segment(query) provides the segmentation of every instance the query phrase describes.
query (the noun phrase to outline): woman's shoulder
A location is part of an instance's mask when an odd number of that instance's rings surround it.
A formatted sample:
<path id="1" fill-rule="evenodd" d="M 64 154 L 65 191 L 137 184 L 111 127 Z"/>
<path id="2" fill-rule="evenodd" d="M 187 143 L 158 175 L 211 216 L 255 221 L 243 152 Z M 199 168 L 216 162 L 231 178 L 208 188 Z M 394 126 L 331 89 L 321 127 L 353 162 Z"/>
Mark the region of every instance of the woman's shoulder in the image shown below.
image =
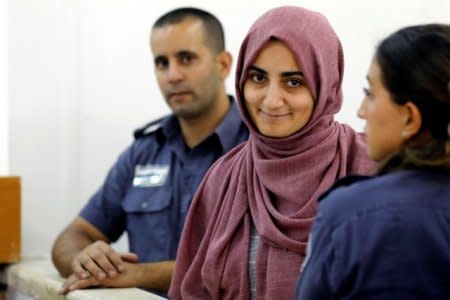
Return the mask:
<path id="1" fill-rule="evenodd" d="M 363 207 L 368 204 L 365 199 L 362 199 L 362 195 L 366 194 L 369 190 L 374 189 L 374 186 L 378 185 L 376 177 L 356 175 L 350 175 L 337 180 L 319 199 L 319 212 L 321 216 L 329 220 L 328 223 L 337 225 Z"/>
<path id="2" fill-rule="evenodd" d="M 450 173 L 446 172 L 432 172 L 421 170 L 408 170 L 388 174 L 380 176 L 348 176 L 338 181 L 320 198 L 319 209 L 320 213 L 336 226 L 351 219 L 363 218 L 368 215 L 382 211 L 389 211 L 394 206 L 401 209 L 404 213 L 413 208 L 415 203 L 421 202 L 424 198 L 428 199 L 427 205 L 433 205 L 437 203 L 440 205 L 446 205 L 439 202 L 447 193 L 450 194 Z M 448 204 L 450 207 L 450 201 L 446 201 Z"/>

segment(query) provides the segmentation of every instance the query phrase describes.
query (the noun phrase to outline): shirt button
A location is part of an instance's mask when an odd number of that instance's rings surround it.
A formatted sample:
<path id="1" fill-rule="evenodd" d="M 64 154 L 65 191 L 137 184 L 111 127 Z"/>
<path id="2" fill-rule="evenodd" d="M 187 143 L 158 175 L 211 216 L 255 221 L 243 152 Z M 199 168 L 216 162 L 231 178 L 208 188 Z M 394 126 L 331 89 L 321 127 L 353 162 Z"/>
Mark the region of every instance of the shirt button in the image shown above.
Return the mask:
<path id="1" fill-rule="evenodd" d="M 148 206 L 148 203 L 146 202 L 142 202 L 141 204 L 141 208 L 144 209 Z"/>

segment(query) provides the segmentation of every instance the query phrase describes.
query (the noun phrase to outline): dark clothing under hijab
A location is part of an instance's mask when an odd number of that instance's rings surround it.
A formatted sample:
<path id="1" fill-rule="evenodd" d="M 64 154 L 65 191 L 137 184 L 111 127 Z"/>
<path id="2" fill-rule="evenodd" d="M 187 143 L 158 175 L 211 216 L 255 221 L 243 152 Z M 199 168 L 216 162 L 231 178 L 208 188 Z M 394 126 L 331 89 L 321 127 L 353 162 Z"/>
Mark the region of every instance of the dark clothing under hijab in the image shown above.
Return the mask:
<path id="1" fill-rule="evenodd" d="M 257 291 L 258 299 L 292 299 L 301 264 L 305 255 L 307 239 L 316 210 L 316 199 L 337 179 L 351 173 L 367 173 L 372 166 L 365 154 L 365 143 L 350 127 L 334 122 L 334 114 L 339 111 L 342 101 L 343 54 L 339 40 L 325 17 L 318 13 L 297 7 L 281 7 L 270 10 L 258 19 L 251 28 L 241 47 L 238 60 L 236 79 L 238 101 L 243 118 L 250 130 L 249 140 L 233 149 L 210 169 L 199 188 L 191 206 L 183 233 L 169 295 L 173 299 L 249 299 L 248 251 L 252 221 L 260 238 L 256 259 Z M 285 43 L 295 54 L 298 63 L 302 68 L 307 85 L 315 101 L 313 116 L 305 126 L 293 135 L 283 138 L 269 138 L 260 134 L 248 114 L 242 94 L 247 69 L 263 46 L 273 37 Z"/>

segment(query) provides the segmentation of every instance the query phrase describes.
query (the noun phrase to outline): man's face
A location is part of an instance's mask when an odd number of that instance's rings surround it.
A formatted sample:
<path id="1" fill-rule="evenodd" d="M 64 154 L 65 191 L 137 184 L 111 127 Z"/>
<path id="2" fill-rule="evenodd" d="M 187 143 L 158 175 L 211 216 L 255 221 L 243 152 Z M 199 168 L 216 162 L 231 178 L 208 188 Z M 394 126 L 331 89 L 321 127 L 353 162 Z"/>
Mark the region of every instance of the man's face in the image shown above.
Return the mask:
<path id="1" fill-rule="evenodd" d="M 176 116 L 186 119 L 195 119 L 212 110 L 217 101 L 224 78 L 220 73 L 220 64 L 217 56 L 208 46 L 205 41 L 203 23 L 199 20 L 188 18 L 178 23 L 166 25 L 152 29 L 151 46 L 154 57 L 155 71 L 160 89 L 167 103 Z"/>

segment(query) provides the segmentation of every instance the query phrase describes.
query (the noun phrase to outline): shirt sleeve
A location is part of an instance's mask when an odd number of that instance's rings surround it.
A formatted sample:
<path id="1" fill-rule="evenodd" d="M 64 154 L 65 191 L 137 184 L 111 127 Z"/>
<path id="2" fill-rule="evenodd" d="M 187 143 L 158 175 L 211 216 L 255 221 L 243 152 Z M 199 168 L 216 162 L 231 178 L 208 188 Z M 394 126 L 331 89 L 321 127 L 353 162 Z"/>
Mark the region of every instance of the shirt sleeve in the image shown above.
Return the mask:
<path id="1" fill-rule="evenodd" d="M 80 213 L 81 216 L 98 229 L 111 241 L 116 241 L 125 230 L 125 213 L 122 207 L 122 201 L 132 181 L 134 170 L 132 160 L 133 147 L 131 146 L 124 151 L 109 171 L 103 184 L 93 196 L 89 200 Z"/>

